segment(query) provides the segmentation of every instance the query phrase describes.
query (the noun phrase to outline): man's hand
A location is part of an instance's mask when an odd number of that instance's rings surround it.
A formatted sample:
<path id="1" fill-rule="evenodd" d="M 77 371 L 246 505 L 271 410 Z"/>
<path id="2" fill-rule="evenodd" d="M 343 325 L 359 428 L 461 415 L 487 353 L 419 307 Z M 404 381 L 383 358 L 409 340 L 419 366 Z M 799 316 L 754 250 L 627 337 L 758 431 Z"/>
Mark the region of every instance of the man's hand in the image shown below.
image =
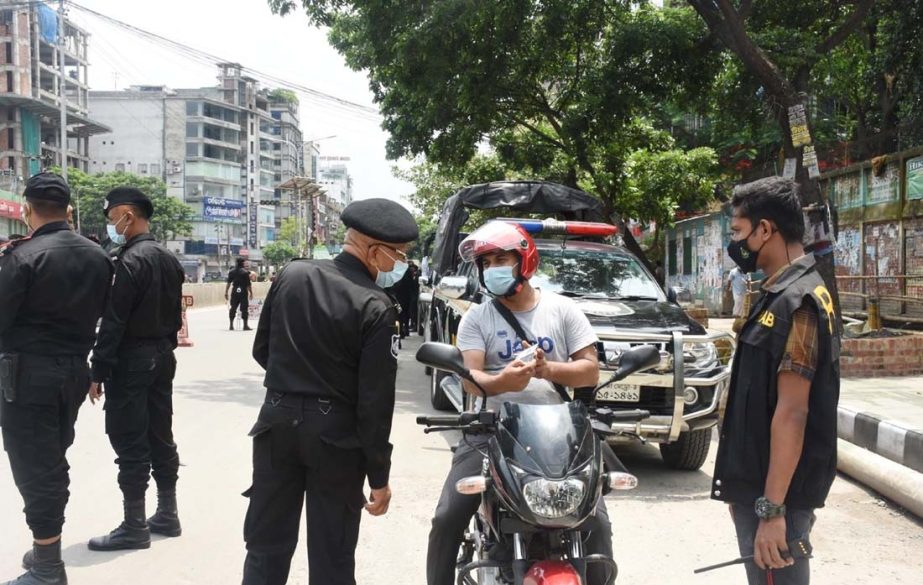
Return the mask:
<path id="1" fill-rule="evenodd" d="M 224 296 L 225 300 L 229 300 L 229 295 L 227 291 L 224 294 Z"/>
<path id="2" fill-rule="evenodd" d="M 101 400 L 103 393 L 103 388 L 101 383 L 91 382 L 88 392 L 90 398 L 91 404 L 95 404 L 97 400 Z"/>
<path id="3" fill-rule="evenodd" d="M 553 363 L 548 361 L 546 358 L 545 353 L 542 349 L 537 348 L 534 364 L 535 372 L 534 376 L 541 379 L 552 380 L 553 372 Z"/>
<path id="4" fill-rule="evenodd" d="M 784 515 L 767 520 L 761 520 L 755 536 L 754 547 L 754 561 L 760 569 L 781 569 L 793 565 L 795 560 L 783 558 L 782 553 L 788 553 L 786 538 L 786 520 Z"/>
<path id="5" fill-rule="evenodd" d="M 364 506 L 365 510 L 373 516 L 380 516 L 385 514 L 388 510 L 392 494 L 389 486 L 387 484 L 385 487 L 371 490 L 369 500 Z"/>
<path id="6" fill-rule="evenodd" d="M 519 360 L 514 360 L 501 371 L 500 375 L 503 381 L 502 384 L 505 391 L 515 392 L 522 391 L 528 384 L 535 373 L 535 367 L 534 362 L 526 364 Z"/>

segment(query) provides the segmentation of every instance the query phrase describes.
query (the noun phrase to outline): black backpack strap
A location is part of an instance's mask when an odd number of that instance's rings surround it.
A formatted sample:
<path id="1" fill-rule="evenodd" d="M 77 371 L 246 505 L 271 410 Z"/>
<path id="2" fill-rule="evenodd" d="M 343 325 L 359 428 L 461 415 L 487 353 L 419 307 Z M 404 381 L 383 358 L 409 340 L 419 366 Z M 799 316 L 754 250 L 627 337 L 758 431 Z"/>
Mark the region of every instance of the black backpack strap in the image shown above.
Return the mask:
<path id="1" fill-rule="evenodd" d="M 495 297 L 491 302 L 493 306 L 504 319 L 509 324 L 520 339 L 531 343 L 528 336 L 523 328 L 521 324 L 509 308 L 504 305 Z M 552 382 L 555 389 L 564 402 L 570 402 L 571 399 L 563 385 Z"/>

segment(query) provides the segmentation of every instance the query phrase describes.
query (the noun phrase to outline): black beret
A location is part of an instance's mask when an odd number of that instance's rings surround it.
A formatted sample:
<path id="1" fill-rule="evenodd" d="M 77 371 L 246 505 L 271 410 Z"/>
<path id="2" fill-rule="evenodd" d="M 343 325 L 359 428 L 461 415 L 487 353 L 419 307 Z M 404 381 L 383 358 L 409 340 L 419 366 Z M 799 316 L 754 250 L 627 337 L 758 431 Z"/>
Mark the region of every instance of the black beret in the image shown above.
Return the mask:
<path id="1" fill-rule="evenodd" d="M 154 213 L 153 205 L 150 199 L 139 189 L 132 187 L 118 187 L 108 193 L 104 202 L 104 213 L 107 217 L 110 210 L 115 207 L 128 204 L 136 206 L 144 212 L 146 218 L 152 217 Z"/>
<path id="2" fill-rule="evenodd" d="M 70 190 L 67 181 L 61 176 L 54 173 L 43 172 L 32 176 L 28 180 L 23 194 L 27 199 L 51 201 L 65 205 L 70 204 Z"/>
<path id="3" fill-rule="evenodd" d="M 416 240 L 419 235 L 418 227 L 415 220 L 410 212 L 397 202 L 382 198 L 373 198 L 353 202 L 349 204 L 341 214 L 341 219 L 345 226 L 382 242 L 401 244 Z"/>

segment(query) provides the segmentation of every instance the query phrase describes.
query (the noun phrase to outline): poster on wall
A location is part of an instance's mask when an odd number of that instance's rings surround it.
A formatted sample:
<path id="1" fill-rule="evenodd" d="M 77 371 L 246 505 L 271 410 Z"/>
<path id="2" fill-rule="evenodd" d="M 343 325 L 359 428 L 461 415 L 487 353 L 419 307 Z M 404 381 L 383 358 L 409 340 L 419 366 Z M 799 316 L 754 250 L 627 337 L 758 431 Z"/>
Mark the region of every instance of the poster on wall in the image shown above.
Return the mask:
<path id="1" fill-rule="evenodd" d="M 206 219 L 219 220 L 240 220 L 244 206 L 243 202 L 235 200 L 213 197 L 205 197 L 203 201 L 203 215 Z"/>
<path id="2" fill-rule="evenodd" d="M 899 194 L 899 179 L 896 165 L 889 164 L 881 174 L 877 175 L 873 172 L 868 172 L 866 175 L 868 182 L 867 202 L 871 204 L 885 203 L 898 200 Z"/>
<path id="3" fill-rule="evenodd" d="M 907 196 L 907 200 L 919 200 L 923 199 L 923 156 L 906 160 Z"/>
<path id="4" fill-rule="evenodd" d="M 248 230 L 248 239 L 250 247 L 255 248 L 258 246 L 257 238 L 258 226 L 258 205 L 256 201 L 249 203 Z"/>
<path id="5" fill-rule="evenodd" d="M 792 143 L 795 148 L 811 144 L 812 140 L 808 129 L 805 108 L 803 104 L 797 104 L 788 108 L 789 124 L 791 132 Z"/>
<path id="6" fill-rule="evenodd" d="M 862 203 L 862 196 L 860 184 L 860 174 L 855 173 L 844 175 L 834 178 L 834 198 L 837 205 L 840 209 L 845 209 L 861 207 Z"/>

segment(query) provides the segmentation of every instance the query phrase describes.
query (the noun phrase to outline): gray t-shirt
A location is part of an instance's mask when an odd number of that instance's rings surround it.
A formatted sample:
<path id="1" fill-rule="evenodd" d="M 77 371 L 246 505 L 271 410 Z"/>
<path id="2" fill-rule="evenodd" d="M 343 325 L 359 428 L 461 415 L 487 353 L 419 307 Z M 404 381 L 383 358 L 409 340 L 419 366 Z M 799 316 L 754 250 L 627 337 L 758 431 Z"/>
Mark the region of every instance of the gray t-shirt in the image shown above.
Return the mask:
<path id="1" fill-rule="evenodd" d="M 541 348 L 549 361 L 568 362 L 572 354 L 597 342 L 597 337 L 587 317 L 572 300 L 549 291 L 539 291 L 541 296 L 537 305 L 530 310 L 513 313 L 528 336 L 531 344 Z M 514 359 L 514 355 L 523 349 L 521 341 L 513 329 L 490 302 L 472 306 L 462 318 L 458 331 L 456 344 L 461 351 L 478 350 L 485 352 L 485 372 L 495 374 L 501 371 Z M 539 404 L 553 404 L 562 402 L 550 381 L 534 378 L 522 392 L 510 392 L 488 398 L 488 408 L 496 409 L 504 402 Z"/>

